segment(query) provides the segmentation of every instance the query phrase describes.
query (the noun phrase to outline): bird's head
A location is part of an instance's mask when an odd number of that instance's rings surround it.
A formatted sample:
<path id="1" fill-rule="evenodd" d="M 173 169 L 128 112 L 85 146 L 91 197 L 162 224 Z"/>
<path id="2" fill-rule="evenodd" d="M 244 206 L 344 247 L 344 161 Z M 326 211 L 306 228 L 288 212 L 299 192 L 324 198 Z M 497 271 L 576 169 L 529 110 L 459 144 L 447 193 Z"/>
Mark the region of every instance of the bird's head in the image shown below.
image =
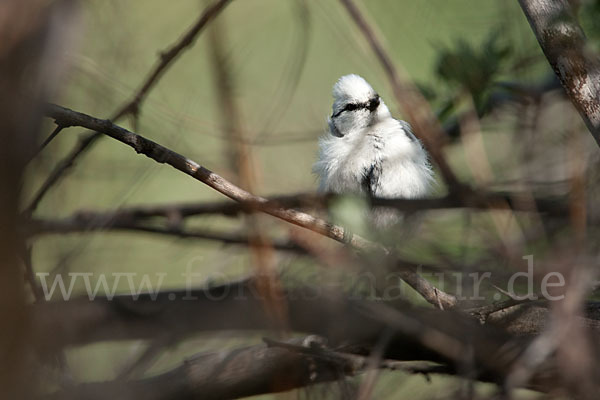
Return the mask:
<path id="1" fill-rule="evenodd" d="M 390 117 L 390 112 L 379 96 L 369 84 L 362 77 L 352 74 L 343 76 L 337 81 L 333 88 L 333 92 L 334 101 L 332 109 L 332 115 L 329 120 L 330 130 L 333 135 L 342 137 L 355 131 L 359 131 L 380 121 L 381 119 Z"/>

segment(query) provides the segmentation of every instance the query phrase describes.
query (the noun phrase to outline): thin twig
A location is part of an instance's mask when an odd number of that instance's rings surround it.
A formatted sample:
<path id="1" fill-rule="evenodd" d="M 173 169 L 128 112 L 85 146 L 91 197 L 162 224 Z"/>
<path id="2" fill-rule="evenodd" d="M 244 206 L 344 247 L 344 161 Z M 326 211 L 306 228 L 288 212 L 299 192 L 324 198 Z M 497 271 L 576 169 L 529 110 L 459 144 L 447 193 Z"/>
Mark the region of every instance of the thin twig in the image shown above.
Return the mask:
<path id="1" fill-rule="evenodd" d="M 82 210 L 73 213 L 72 218 L 92 219 L 98 221 L 151 219 L 158 217 L 183 219 L 189 217 L 207 215 L 222 215 L 228 217 L 237 217 L 241 214 L 249 212 L 261 205 L 265 207 L 277 207 L 307 209 L 326 209 L 332 200 L 338 196 L 330 194 L 297 193 L 292 194 L 269 196 L 267 203 L 221 201 L 192 203 L 190 202 L 127 206 L 114 210 L 104 211 Z M 372 207 L 384 207 L 397 209 L 404 212 L 417 212 L 464 208 L 481 209 L 509 208 L 519 212 L 539 212 L 555 217 L 567 217 L 569 211 L 566 199 L 562 197 L 538 197 L 530 201 L 531 195 L 523 192 L 487 192 L 475 191 L 472 198 L 465 202 L 451 195 L 436 198 L 394 199 L 372 198 L 370 202 Z"/>
<path id="2" fill-rule="evenodd" d="M 211 20 L 219 14 L 231 0 L 217 0 L 205 9 L 200 17 L 185 34 L 178 39 L 168 50 L 160 53 L 160 57 L 143 83 L 130 100 L 119 108 L 109 119 L 115 122 L 130 113 L 137 118 L 142 103 L 150 91 L 158 82 L 168 68 L 180 55 L 185 49 L 192 45 L 199 34 Z M 95 132 L 81 138 L 71 150 L 68 155 L 57 164 L 35 195 L 32 201 L 25 211 L 25 215 L 30 215 L 35 211 L 46 194 L 73 165 L 78 158 L 92 147 L 92 146 L 102 135 Z"/>
<path id="3" fill-rule="evenodd" d="M 42 144 L 39 149 L 38 152 L 42 150 L 59 134 L 62 129 L 62 127 L 60 126 L 56 126 L 56 127 L 52 133 L 48 136 Z"/>
<path id="4" fill-rule="evenodd" d="M 77 216 L 63 219 L 32 219 L 27 225 L 27 234 L 29 237 L 47 234 L 88 233 L 107 231 L 120 231 L 146 233 L 172 236 L 184 239 L 197 239 L 220 242 L 226 244 L 248 246 L 250 238 L 248 235 L 197 229 L 185 229 L 176 226 L 168 227 L 154 226 L 134 221 L 121 220 L 117 219 L 112 220 L 98 219 L 88 217 Z M 280 241 L 274 240 L 270 243 L 275 250 L 288 251 L 304 254 L 303 249 L 291 241 Z"/>
<path id="5" fill-rule="evenodd" d="M 510 298 L 510 299 L 503 301 L 475 308 L 467 309 L 463 311 L 479 318 L 481 322 L 485 322 L 489 315 L 509 308 L 515 306 L 528 303 L 536 302 L 541 303 L 540 301 L 536 300 L 522 299 L 524 300 L 518 300 Z"/>
<path id="6" fill-rule="evenodd" d="M 398 370 L 410 373 L 420 374 L 439 373 L 453 373 L 453 369 L 447 366 L 430 362 L 416 361 L 401 361 L 384 359 L 375 364 L 371 363 L 369 357 L 348 353 L 333 350 L 321 345 L 314 345 L 311 341 L 313 337 L 308 337 L 303 340 L 302 345 L 295 342 L 287 342 L 275 340 L 268 338 L 262 338 L 268 347 L 274 347 L 283 348 L 301 354 L 317 358 L 337 365 L 339 369 L 350 375 L 354 375 L 368 369 L 375 368 L 394 370 Z"/>

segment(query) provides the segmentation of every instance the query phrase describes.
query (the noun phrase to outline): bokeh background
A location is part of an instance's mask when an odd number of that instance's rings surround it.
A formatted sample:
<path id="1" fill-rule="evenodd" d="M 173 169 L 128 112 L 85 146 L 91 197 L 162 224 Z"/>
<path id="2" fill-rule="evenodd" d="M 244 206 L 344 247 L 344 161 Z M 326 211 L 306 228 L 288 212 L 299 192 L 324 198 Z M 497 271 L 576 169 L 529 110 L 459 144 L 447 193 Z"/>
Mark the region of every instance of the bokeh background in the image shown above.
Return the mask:
<path id="1" fill-rule="evenodd" d="M 316 191 L 317 183 L 311 169 L 331 106 L 331 86 L 343 74 L 356 73 L 366 78 L 381 95 L 397 118 L 402 118 L 381 65 L 338 0 L 235 0 L 171 67 L 146 99 L 138 119 L 123 120 L 119 124 L 182 154 L 235 182 L 239 180 L 228 156 L 232 145 L 221 114 L 213 57 L 215 31 L 231 76 L 231 85 L 257 178 L 253 191 L 264 196 Z M 570 131 L 580 132 L 582 149 L 592 148 L 593 141 L 569 104 L 556 89 L 552 75 L 517 1 L 477 0 L 366 0 L 358 2 L 405 78 L 421 87 L 446 128 L 456 124 L 456 116 L 473 105 L 480 115 L 483 144 L 494 179 L 479 181 L 483 186 L 500 188 L 532 180 L 561 180 L 568 175 L 564 145 Z M 98 117 L 107 117 L 135 91 L 159 56 L 197 19 L 207 3 L 196 0 L 161 1 L 157 0 L 131 1 L 105 0 L 83 2 L 77 44 L 65 55 L 71 66 L 55 103 Z M 202 274 L 193 279 L 197 286 L 246 274 L 250 266 L 247 249 L 190 239 L 113 232 L 39 236 L 32 249 L 35 272 L 89 272 L 109 274 L 115 272 L 166 273 L 162 287 L 181 287 L 187 267 Z M 55 218 L 66 217 L 83 210 L 112 210 L 129 205 L 222 200 L 218 193 L 171 168 L 134 154 L 127 146 L 103 137 L 45 197 L 35 216 Z M 113 379 L 145 349 L 143 341 L 91 345 L 67 351 L 67 369 L 75 381 Z M 478 241 L 498 240 L 499 233 L 470 237 L 468 246 L 460 213 L 435 212 L 426 218 L 422 241 L 405 250 L 426 259 L 443 254 L 476 257 Z M 462 388 L 453 378 L 435 378 L 429 383 L 423 376 L 383 373 L 374 398 L 434 398 Z M 203 350 L 259 342 L 260 336 L 223 335 L 201 335 L 165 348 L 146 374 L 162 371 Z M 31 197 L 55 164 L 73 147 L 83 131 L 72 129 L 62 132 L 31 164 L 25 191 Z M 464 151 L 465 142 L 456 134 L 448 137 L 445 150 L 453 167 L 465 182 L 477 182 Z M 207 216 L 191 219 L 187 226 L 244 231 L 244 224 L 223 217 Z M 517 101 L 488 111 L 490 99 L 507 99 L 524 88 L 540 91 L 538 100 Z M 596 4 L 588 4 L 582 20 L 592 40 L 598 19 L 593 17 Z M 482 230 L 494 231 L 498 221 L 488 215 L 472 217 Z M 280 263 L 291 270 L 306 267 L 304 260 L 282 255 Z M 536 143 L 536 132 L 544 132 L 546 145 L 523 148 L 524 143 Z M 334 396 L 336 388 L 311 388 L 307 392 Z M 530 117 L 533 104 L 545 106 L 533 122 Z M 281 224 L 268 218 L 265 223 L 276 232 Z M 434 193 L 443 194 L 446 188 L 438 182 Z M 83 285 L 76 283 L 73 293 L 83 293 Z M 504 240 L 512 238 L 508 222 Z M 277 397 L 294 398 L 307 391 Z M 54 127 L 48 121 L 47 134 Z"/>

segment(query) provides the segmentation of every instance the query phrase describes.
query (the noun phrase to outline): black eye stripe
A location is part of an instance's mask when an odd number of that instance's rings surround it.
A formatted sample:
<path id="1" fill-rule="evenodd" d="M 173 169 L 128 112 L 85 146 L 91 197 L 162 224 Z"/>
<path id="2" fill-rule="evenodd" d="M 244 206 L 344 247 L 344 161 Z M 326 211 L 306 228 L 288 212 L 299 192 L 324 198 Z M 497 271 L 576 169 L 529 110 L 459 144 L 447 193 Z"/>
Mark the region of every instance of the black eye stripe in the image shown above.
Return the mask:
<path id="1" fill-rule="evenodd" d="M 376 110 L 380 103 L 380 98 L 377 94 L 375 97 L 364 103 L 350 103 L 346 104 L 344 108 L 336 113 L 331 117 L 335 118 L 342 114 L 343 112 L 348 111 L 353 111 L 359 109 L 367 109 L 372 112 Z"/>

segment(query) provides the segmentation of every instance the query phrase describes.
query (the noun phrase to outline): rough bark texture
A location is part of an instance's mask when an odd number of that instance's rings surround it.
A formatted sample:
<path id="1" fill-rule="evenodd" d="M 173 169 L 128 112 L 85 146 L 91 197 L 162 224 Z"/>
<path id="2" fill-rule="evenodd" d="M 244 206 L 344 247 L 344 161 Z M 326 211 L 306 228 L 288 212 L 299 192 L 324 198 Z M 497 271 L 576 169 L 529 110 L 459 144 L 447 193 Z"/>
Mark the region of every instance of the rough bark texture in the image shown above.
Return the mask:
<path id="1" fill-rule="evenodd" d="M 600 59 L 586 47 L 586 38 L 574 15 L 573 10 L 568 0 L 518 0 L 547 59 L 561 82 L 569 98 L 581 115 L 586 125 L 596 141 L 600 146 Z"/>
<path id="2" fill-rule="evenodd" d="M 73 399 L 102 400 L 106 399 L 119 400 L 133 399 L 158 400 L 178 400 L 195 399 L 212 400 L 245 397 L 259 394 L 280 392 L 321 382 L 336 380 L 345 376 L 344 371 L 338 370 L 336 363 L 315 359 L 290 350 L 257 345 L 248 347 L 196 355 L 188 359 L 181 366 L 150 378 L 131 381 L 113 381 L 82 384 L 73 389 L 58 392 L 47 398 L 61 400 Z"/>

